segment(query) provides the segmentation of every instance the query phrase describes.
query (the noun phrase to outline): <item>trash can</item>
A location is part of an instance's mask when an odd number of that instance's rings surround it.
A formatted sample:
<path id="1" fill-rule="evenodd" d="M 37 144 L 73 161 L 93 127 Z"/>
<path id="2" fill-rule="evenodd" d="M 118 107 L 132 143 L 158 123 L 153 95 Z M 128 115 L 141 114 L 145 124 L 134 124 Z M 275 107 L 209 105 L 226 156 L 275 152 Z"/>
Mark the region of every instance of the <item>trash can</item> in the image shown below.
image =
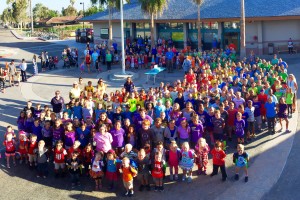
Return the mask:
<path id="1" fill-rule="evenodd" d="M 270 55 L 274 54 L 274 43 L 268 43 L 268 54 Z"/>

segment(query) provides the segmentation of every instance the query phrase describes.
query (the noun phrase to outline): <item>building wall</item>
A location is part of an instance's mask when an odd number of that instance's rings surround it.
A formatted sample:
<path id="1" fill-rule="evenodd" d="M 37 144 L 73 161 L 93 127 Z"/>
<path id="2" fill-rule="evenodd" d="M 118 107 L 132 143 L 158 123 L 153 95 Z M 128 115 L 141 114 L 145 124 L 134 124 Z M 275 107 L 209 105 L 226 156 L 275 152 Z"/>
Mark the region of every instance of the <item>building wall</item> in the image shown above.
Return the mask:
<path id="1" fill-rule="evenodd" d="M 294 43 L 295 48 L 300 50 L 300 20 L 285 20 L 281 21 L 255 21 L 246 23 L 246 45 L 247 53 L 253 51 L 257 54 L 268 54 L 268 44 L 273 42 L 274 46 L 274 53 L 277 53 L 278 50 L 287 50 L 287 40 L 291 37 Z M 94 31 L 94 37 L 96 42 L 104 41 L 100 36 L 100 28 L 108 28 L 108 22 L 105 23 L 93 23 Z M 120 23 L 113 23 L 113 38 L 119 45 L 121 42 L 121 36 Z"/>
<path id="2" fill-rule="evenodd" d="M 264 49 L 267 49 L 268 45 L 268 43 L 274 43 L 275 49 L 287 49 L 287 43 L 290 37 L 293 40 L 295 47 L 299 47 L 300 41 L 300 21 L 298 20 L 289 20 L 287 21 L 271 21 L 263 22 L 263 39 L 264 37 L 263 45 Z"/>
<path id="3" fill-rule="evenodd" d="M 107 29 L 109 28 L 108 23 L 93 23 L 94 35 L 94 39 L 96 43 L 100 43 L 102 41 L 106 39 L 100 38 L 100 30 L 103 28 L 107 28 Z M 112 27 L 113 31 L 113 39 L 117 41 L 116 42 L 120 44 L 121 42 L 121 34 L 120 23 L 113 23 Z"/>

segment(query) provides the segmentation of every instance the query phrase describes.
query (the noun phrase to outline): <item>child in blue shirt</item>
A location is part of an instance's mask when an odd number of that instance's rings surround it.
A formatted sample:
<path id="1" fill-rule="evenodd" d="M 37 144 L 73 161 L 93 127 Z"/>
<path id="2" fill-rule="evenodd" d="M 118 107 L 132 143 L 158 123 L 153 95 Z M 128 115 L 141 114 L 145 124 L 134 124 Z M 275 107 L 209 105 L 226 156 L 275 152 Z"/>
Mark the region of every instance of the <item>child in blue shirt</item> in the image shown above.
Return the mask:
<path id="1" fill-rule="evenodd" d="M 77 128 L 76 131 L 76 136 L 80 142 L 80 146 L 83 148 L 89 143 L 90 137 L 90 130 L 88 129 L 87 128 L 85 123 L 82 123 L 81 127 Z"/>
<path id="2" fill-rule="evenodd" d="M 276 104 L 273 100 L 272 102 L 272 97 L 270 96 L 269 95 L 268 100 L 265 104 L 266 113 L 268 128 L 269 133 L 274 134 L 275 134 L 275 125 L 276 109 L 275 111 L 276 107 Z"/>
<path id="3" fill-rule="evenodd" d="M 95 115 L 95 120 L 96 122 L 99 118 L 101 113 L 105 113 L 106 111 L 103 107 L 102 103 L 98 103 L 97 108 L 96 108 L 94 113 Z"/>
<path id="4" fill-rule="evenodd" d="M 72 109 L 73 113 L 73 118 L 76 118 L 80 120 L 81 122 L 82 118 L 82 107 L 79 102 L 80 101 L 76 101 L 75 103 L 75 107 L 74 105 Z"/>

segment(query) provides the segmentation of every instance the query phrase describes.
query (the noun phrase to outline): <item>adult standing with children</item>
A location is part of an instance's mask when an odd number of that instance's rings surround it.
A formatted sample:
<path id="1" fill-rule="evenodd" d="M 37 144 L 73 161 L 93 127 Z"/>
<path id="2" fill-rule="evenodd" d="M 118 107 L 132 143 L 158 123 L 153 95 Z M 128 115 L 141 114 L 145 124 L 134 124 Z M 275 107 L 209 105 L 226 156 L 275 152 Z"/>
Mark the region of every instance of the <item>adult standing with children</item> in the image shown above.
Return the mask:
<path id="1" fill-rule="evenodd" d="M 170 47 L 169 46 L 168 51 L 166 54 L 166 64 L 168 71 L 168 73 L 173 72 L 173 63 L 174 53 L 172 52 Z"/>
<path id="2" fill-rule="evenodd" d="M 296 95 L 298 88 L 297 82 L 295 76 L 293 74 L 289 74 L 288 78 L 287 83 L 288 88 L 291 88 L 291 92 L 293 93 L 293 107 L 292 105 L 293 112 L 295 112 L 296 106 Z"/>
<path id="3" fill-rule="evenodd" d="M 11 61 L 8 66 L 9 74 L 9 82 L 10 86 L 14 86 L 14 77 L 16 76 L 17 70 L 16 72 L 16 67 L 14 61 L 15 60 L 11 60 Z"/>
<path id="4" fill-rule="evenodd" d="M 110 51 L 108 49 L 106 56 L 107 71 L 109 71 L 110 73 L 112 61 L 112 55 Z"/>
<path id="5" fill-rule="evenodd" d="M 21 72 L 22 82 L 26 82 L 27 80 L 26 69 L 27 71 L 27 64 L 25 60 L 26 59 L 22 59 L 22 61 L 20 65 Z"/>
<path id="6" fill-rule="evenodd" d="M 64 105 L 64 101 L 63 97 L 60 96 L 60 91 L 57 90 L 55 93 L 55 97 L 52 98 L 51 103 L 53 110 L 53 111 L 56 115 L 57 118 L 62 118 L 63 111 Z"/>

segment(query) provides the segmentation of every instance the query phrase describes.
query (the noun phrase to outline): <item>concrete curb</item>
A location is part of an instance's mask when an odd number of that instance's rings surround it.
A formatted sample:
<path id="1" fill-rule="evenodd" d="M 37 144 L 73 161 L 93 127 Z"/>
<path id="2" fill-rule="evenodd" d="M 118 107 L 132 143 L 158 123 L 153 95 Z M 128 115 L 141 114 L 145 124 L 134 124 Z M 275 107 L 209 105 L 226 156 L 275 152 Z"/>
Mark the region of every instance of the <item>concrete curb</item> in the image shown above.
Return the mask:
<path id="1" fill-rule="evenodd" d="M 16 31 L 12 30 L 9 32 L 11 32 L 13 36 L 20 40 L 37 40 L 48 41 L 40 37 L 23 37 L 19 35 Z"/>

